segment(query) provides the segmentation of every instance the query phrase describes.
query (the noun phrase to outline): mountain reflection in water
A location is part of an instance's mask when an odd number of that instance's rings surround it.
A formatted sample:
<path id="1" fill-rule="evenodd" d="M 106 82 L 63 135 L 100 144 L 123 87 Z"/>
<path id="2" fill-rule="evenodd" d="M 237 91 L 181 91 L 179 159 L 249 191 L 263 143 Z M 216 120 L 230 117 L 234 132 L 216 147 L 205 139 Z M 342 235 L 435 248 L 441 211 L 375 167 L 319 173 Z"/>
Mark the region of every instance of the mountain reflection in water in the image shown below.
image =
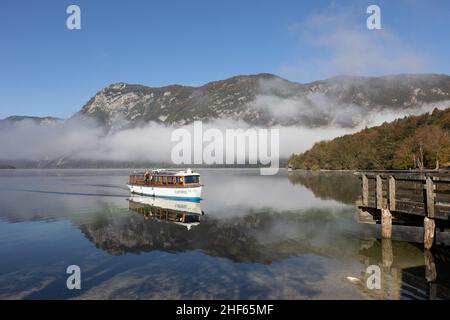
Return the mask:
<path id="1" fill-rule="evenodd" d="M 306 213 L 298 212 L 256 211 L 241 217 L 234 217 L 227 219 L 219 219 L 207 214 L 201 217 L 197 215 L 198 221 L 193 229 L 180 227 L 180 220 L 185 213 L 181 211 L 176 212 L 156 207 L 151 207 L 130 202 L 130 209 L 141 214 L 134 216 L 123 216 L 115 217 L 107 214 L 101 218 L 102 223 L 85 224 L 80 227 L 82 231 L 96 246 L 113 254 L 123 254 L 129 252 L 143 252 L 157 250 L 163 250 L 172 252 L 181 251 L 200 250 L 211 256 L 218 256 L 227 258 L 237 262 L 247 262 L 268 264 L 295 255 L 313 253 L 329 256 L 342 256 L 341 249 L 333 246 L 322 246 L 328 237 L 330 241 L 338 241 L 349 249 L 355 245 L 344 238 L 340 239 L 337 235 L 328 233 L 337 222 L 340 213 L 336 211 L 336 216 L 330 217 L 327 211 L 315 210 Z M 313 232 L 317 228 L 321 228 L 320 232 Z"/>
<path id="2" fill-rule="evenodd" d="M 0 172 L 0 298 L 38 299 L 42 298 L 161 299 L 340 299 L 413 299 L 448 298 L 448 252 L 437 246 L 432 253 L 437 276 L 432 282 L 427 280 L 426 256 L 419 245 L 407 242 L 378 240 L 379 230 L 377 225 L 362 225 L 357 222 L 354 201 L 358 196 L 359 182 L 351 173 L 335 173 L 281 172 L 275 176 L 259 176 L 259 170 L 200 170 L 205 185 L 204 200 L 199 204 L 130 195 L 124 187 L 128 170 L 65 170 Z M 79 265 L 83 273 L 82 291 L 65 290 L 65 268 L 71 264 Z M 367 268 L 371 265 L 379 265 L 382 270 L 382 289 L 373 291 L 366 288 Z"/>

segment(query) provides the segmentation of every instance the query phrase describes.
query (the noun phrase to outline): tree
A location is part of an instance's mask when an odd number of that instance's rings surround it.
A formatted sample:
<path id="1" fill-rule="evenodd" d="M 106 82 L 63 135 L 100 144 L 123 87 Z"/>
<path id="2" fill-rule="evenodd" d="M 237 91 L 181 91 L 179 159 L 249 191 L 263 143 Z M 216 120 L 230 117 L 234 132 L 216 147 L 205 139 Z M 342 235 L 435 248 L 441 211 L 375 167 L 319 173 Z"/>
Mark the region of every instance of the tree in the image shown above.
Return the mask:
<path id="1" fill-rule="evenodd" d="M 417 168 L 422 171 L 425 168 L 432 168 L 439 169 L 440 165 L 440 162 L 448 162 L 450 158 L 449 150 L 450 146 L 450 138 L 448 130 L 439 127 L 435 125 L 428 125 L 417 129 L 413 135 L 405 139 L 399 146 L 394 156 L 394 167 L 398 169 Z"/>
<path id="2" fill-rule="evenodd" d="M 357 133 L 338 137 L 330 141 L 317 142 L 311 149 L 299 155 L 292 155 L 289 161 L 295 168 L 310 169 L 417 169 L 434 168 L 438 169 L 444 164 L 450 167 L 450 108 L 445 110 L 438 110 L 418 116 L 411 116 L 396 120 L 391 123 L 385 123 L 381 126 L 365 129 Z"/>

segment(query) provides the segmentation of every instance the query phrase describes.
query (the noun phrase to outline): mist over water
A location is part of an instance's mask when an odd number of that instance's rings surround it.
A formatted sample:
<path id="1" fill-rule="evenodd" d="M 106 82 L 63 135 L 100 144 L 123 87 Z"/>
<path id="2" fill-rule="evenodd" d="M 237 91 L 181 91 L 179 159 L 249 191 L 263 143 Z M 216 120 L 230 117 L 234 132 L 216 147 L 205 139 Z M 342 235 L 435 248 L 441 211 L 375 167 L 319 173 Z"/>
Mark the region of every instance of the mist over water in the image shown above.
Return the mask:
<path id="1" fill-rule="evenodd" d="M 184 128 L 193 133 L 193 125 L 171 126 L 155 123 L 150 123 L 134 128 L 111 132 L 107 132 L 94 122 L 77 119 L 69 120 L 46 125 L 41 125 L 26 120 L 0 127 L 0 160 L 50 160 L 67 159 L 84 160 L 169 162 L 171 151 L 176 143 L 171 140 L 171 135 L 177 128 Z M 282 99 L 274 96 L 258 96 L 251 106 L 267 113 L 275 120 L 300 119 L 306 125 L 269 125 L 264 128 L 276 128 L 280 130 L 279 152 L 281 158 L 287 158 L 293 153 L 303 152 L 311 147 L 316 142 L 355 132 L 366 127 L 374 126 L 409 115 L 415 115 L 431 111 L 435 108 L 448 108 L 448 102 L 429 104 L 404 110 L 368 110 L 359 106 L 336 104 L 324 97 L 316 94 L 301 98 Z M 210 128 L 220 129 L 223 134 L 228 129 L 242 129 L 257 128 L 242 121 L 220 119 L 203 123 L 204 131 Z M 310 122 L 325 123 L 311 126 Z M 209 144 L 204 141 L 204 146 Z"/>

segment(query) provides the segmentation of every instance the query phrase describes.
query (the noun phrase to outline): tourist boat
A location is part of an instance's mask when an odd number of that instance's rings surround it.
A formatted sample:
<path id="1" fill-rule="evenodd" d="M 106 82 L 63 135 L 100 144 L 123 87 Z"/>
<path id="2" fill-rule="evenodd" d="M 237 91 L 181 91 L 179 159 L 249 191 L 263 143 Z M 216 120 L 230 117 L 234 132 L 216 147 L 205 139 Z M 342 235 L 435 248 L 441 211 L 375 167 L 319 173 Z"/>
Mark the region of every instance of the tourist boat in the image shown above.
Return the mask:
<path id="1" fill-rule="evenodd" d="M 129 176 L 128 186 L 131 192 L 136 194 L 150 196 L 198 202 L 201 200 L 202 185 L 200 182 L 200 174 L 194 172 L 190 169 L 178 171 L 163 169 L 158 169 L 139 173 L 135 173 Z"/>
<path id="2" fill-rule="evenodd" d="M 169 222 L 186 227 L 189 231 L 194 226 L 199 226 L 201 217 L 204 213 L 201 209 L 199 202 L 186 201 L 163 198 L 133 195 L 128 199 L 129 203 L 129 209 L 143 215 L 145 220 L 164 221 Z"/>

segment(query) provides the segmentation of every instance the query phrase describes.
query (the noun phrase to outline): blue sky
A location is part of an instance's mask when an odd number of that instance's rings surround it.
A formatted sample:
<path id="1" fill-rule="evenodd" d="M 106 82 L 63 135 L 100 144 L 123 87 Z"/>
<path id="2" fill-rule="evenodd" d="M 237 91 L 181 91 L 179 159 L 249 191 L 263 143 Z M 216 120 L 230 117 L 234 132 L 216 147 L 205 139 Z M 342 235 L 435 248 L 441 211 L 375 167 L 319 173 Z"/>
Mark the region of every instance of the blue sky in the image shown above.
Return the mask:
<path id="1" fill-rule="evenodd" d="M 161 86 L 174 83 L 189 85 L 198 85 L 240 74 L 267 72 L 274 73 L 294 81 L 307 82 L 339 74 L 379 75 L 393 73 L 423 72 L 450 74 L 450 1 L 429 1 L 407 0 L 385 1 L 280 1 L 236 0 L 218 1 L 194 0 L 164 1 L 148 0 L 110 1 L 102 0 L 78 1 L 48 0 L 44 1 L 2 0 L 0 14 L 0 119 L 12 115 L 27 115 L 68 117 L 81 108 L 95 93 L 111 83 L 120 82 L 137 83 L 152 86 Z M 382 30 L 367 30 L 366 25 L 366 9 L 369 4 L 378 4 L 381 9 Z M 81 7 L 81 30 L 67 30 L 66 25 L 66 7 L 75 3 Z"/>

